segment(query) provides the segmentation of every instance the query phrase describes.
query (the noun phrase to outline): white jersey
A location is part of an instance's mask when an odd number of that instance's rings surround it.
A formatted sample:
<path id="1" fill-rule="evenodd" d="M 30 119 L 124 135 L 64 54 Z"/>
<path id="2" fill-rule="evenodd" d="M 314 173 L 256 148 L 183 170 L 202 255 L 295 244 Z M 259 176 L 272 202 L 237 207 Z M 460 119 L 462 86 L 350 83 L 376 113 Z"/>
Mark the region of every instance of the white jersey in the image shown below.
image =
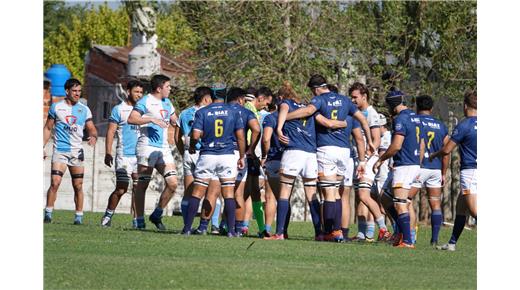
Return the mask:
<path id="1" fill-rule="evenodd" d="M 52 104 L 47 117 L 55 120 L 54 143 L 54 150 L 61 152 L 70 152 L 73 150 L 77 150 L 82 149 L 82 144 L 83 132 L 86 122 L 92 119 L 92 115 L 90 109 L 86 106 L 78 102 L 75 105 L 71 106 L 67 104 L 66 99 Z"/>
<path id="2" fill-rule="evenodd" d="M 169 127 L 170 121 L 170 117 L 174 114 L 175 110 L 171 102 L 168 98 L 158 99 L 149 93 L 138 101 L 133 110 L 137 111 L 144 117 L 162 119 Z M 151 146 L 165 149 L 169 149 L 168 136 L 168 127 L 163 128 L 151 122 L 140 126 L 140 134 L 138 139 L 137 146 Z"/>
<path id="3" fill-rule="evenodd" d="M 372 107 L 374 106 L 368 106 L 366 110 L 361 111 L 367 120 L 369 129 L 375 128 L 379 128 L 380 126 L 380 120 L 378 112 Z M 365 148 L 369 147 L 368 146 L 365 133 L 364 130 L 361 130 L 365 144 Z M 353 142 L 354 146 L 355 155 L 356 157 L 358 156 L 357 152 L 357 148 L 355 145 L 355 141 Z"/>
<path id="4" fill-rule="evenodd" d="M 118 141 L 116 148 L 116 156 L 136 156 L 136 147 L 137 141 L 139 134 L 139 125 L 132 125 L 127 123 L 128 118 L 130 114 L 134 107 L 124 102 L 122 102 L 113 108 L 109 121 L 118 125 L 116 133 Z"/>
<path id="5" fill-rule="evenodd" d="M 384 150 L 386 151 L 389 147 L 391 143 L 392 136 L 390 131 L 386 131 L 381 137 L 381 142 L 379 147 L 378 150 Z"/>

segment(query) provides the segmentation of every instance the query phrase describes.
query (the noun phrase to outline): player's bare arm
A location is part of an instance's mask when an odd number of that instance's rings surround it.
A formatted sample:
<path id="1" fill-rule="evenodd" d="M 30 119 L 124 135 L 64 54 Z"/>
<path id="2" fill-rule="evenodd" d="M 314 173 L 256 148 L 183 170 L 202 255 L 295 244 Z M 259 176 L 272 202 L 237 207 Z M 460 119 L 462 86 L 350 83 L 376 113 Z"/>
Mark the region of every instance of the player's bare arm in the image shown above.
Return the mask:
<path id="1" fill-rule="evenodd" d="M 320 114 L 316 114 L 315 119 L 320 125 L 330 129 L 336 129 L 343 128 L 347 127 L 347 123 L 344 119 L 343 121 L 339 120 L 332 120 L 325 117 Z"/>
<path id="2" fill-rule="evenodd" d="M 128 118 L 127 122 L 130 124 L 137 125 L 144 125 L 149 123 L 153 123 L 161 127 L 162 128 L 167 128 L 168 124 L 163 121 L 163 120 L 155 118 L 143 117 L 138 111 L 134 110 L 133 110 Z"/>
<path id="3" fill-rule="evenodd" d="M 243 169 L 245 166 L 245 156 L 246 144 L 244 130 L 240 129 L 235 131 L 235 134 L 237 141 L 239 152 L 239 156 L 240 156 L 237 164 L 239 169 Z"/>
<path id="4" fill-rule="evenodd" d="M 92 120 L 88 120 L 85 124 L 85 126 L 87 133 L 89 137 L 87 138 L 88 140 L 87 144 L 91 145 L 89 146 L 93 146 L 96 144 L 98 136 L 97 134 L 97 130 Z"/>
<path id="5" fill-rule="evenodd" d="M 366 164 L 365 155 L 366 147 L 362 133 L 360 128 L 356 128 L 352 130 L 352 134 L 354 138 L 355 141 L 358 154 L 359 163 L 357 168 L 356 171 L 357 178 L 362 178 L 362 177 L 365 173 L 366 167 L 365 169 Z"/>
<path id="6" fill-rule="evenodd" d="M 283 134 L 282 130 L 283 126 L 285 123 L 287 115 L 289 110 L 289 106 L 285 103 L 282 103 L 280 106 L 278 118 L 277 129 L 278 139 L 279 137 L 280 142 L 286 145 L 289 143 L 289 138 L 284 135 Z"/>
<path id="7" fill-rule="evenodd" d="M 447 170 L 450 162 L 450 157 L 448 153 L 447 155 L 446 155 L 442 157 L 441 166 L 442 185 L 444 186 L 445 183 Z M 443 146 L 445 146 L 448 142 L 450 139 L 448 135 L 446 135 L 443 141 Z"/>
<path id="8" fill-rule="evenodd" d="M 443 157 L 451 153 L 452 151 L 457 145 L 454 141 L 450 139 L 443 147 L 442 149 L 438 151 L 431 154 L 429 158 L 430 160 L 430 161 L 438 157 Z"/>
<path id="9" fill-rule="evenodd" d="M 380 127 L 372 127 L 374 128 L 370 128 L 372 139 L 371 139 L 375 148 L 379 148 L 381 144 L 381 131 Z M 377 149 L 376 151 L 373 152 L 377 152 Z"/>
<path id="10" fill-rule="evenodd" d="M 261 160 L 261 165 L 264 166 L 265 161 L 270 148 L 270 144 L 272 136 L 273 130 L 271 127 L 265 127 L 263 130 L 262 140 L 261 147 L 261 155 L 262 153 Z"/>
<path id="11" fill-rule="evenodd" d="M 254 151 L 256 147 L 260 140 L 260 126 L 258 121 L 256 118 L 248 121 L 248 125 L 251 131 L 251 143 L 248 148 L 246 154 L 251 156 L 255 155 Z"/>
<path id="12" fill-rule="evenodd" d="M 300 108 L 287 114 L 286 120 L 291 120 L 296 119 L 309 117 L 317 111 L 317 109 L 314 105 L 310 104 L 305 107 Z"/>
<path id="13" fill-rule="evenodd" d="M 425 144 L 424 139 L 421 139 L 420 146 L 420 153 L 419 157 L 420 161 L 420 164 L 422 164 L 422 161 L 424 157 L 425 151 Z"/>
<path id="14" fill-rule="evenodd" d="M 184 134 L 183 130 L 181 126 L 178 126 L 174 136 L 176 146 L 179 151 L 179 152 L 181 155 L 181 157 L 184 153 L 185 147 L 183 138 Z M 188 146 L 190 145 L 188 144 L 187 144 Z"/>
<path id="15" fill-rule="evenodd" d="M 392 139 L 392 141 L 389 147 L 384 154 L 379 157 L 378 161 L 374 164 L 373 169 L 372 167 L 373 172 L 377 172 L 384 161 L 392 157 L 400 150 L 401 150 L 403 142 L 404 142 L 405 136 L 397 134 L 395 134 Z"/>
<path id="16" fill-rule="evenodd" d="M 114 137 L 116 131 L 118 126 L 116 123 L 110 122 L 109 122 L 107 130 L 105 146 L 105 155 L 104 162 L 107 166 L 111 167 L 113 163 L 112 148 Z"/>
<path id="17" fill-rule="evenodd" d="M 52 118 L 47 118 L 47 120 L 44 126 L 43 131 L 43 147 L 44 149 L 46 145 L 51 136 L 52 132 L 52 130 L 55 124 L 55 120 Z M 43 157 L 44 159 L 47 157 L 45 153 L 45 150 L 43 150 Z"/>
<path id="18" fill-rule="evenodd" d="M 371 131 L 369 127 L 368 122 L 361 111 L 357 111 L 353 116 L 355 118 L 360 122 L 362 128 L 365 133 L 366 138 L 369 148 L 367 148 L 369 154 L 376 152 L 377 148 L 372 141 L 372 136 Z M 380 141 L 380 136 L 379 139 Z"/>

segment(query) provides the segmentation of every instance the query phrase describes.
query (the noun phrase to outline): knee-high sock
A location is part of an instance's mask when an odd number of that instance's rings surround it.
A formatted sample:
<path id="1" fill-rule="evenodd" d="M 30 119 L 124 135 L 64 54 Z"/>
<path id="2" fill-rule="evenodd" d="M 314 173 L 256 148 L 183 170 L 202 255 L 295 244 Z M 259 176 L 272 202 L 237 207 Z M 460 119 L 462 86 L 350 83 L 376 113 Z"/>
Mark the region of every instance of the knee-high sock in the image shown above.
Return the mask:
<path id="1" fill-rule="evenodd" d="M 334 225 L 333 230 L 341 230 L 342 209 L 342 206 L 341 199 L 336 199 L 336 211 Z"/>
<path id="2" fill-rule="evenodd" d="M 288 228 L 292 212 L 291 206 L 289 202 L 288 204 L 288 208 L 284 224 L 284 234 L 287 234 L 288 230 Z"/>
<path id="3" fill-rule="evenodd" d="M 315 199 L 310 202 L 309 203 L 310 212 L 315 232 L 316 237 L 317 235 L 321 234 L 321 220 L 320 209 L 320 205 L 319 200 Z"/>
<path id="4" fill-rule="evenodd" d="M 398 218 L 397 222 L 403 235 L 403 242 L 408 244 L 412 244 L 411 232 L 410 225 L 410 217 L 408 212 L 401 214 L 398 217 Z"/>
<path id="5" fill-rule="evenodd" d="M 186 220 L 188 211 L 189 199 L 183 199 L 181 202 L 181 212 L 183 220 L 183 223 L 186 224 Z"/>
<path id="6" fill-rule="evenodd" d="M 287 216 L 289 204 L 288 200 L 280 198 L 278 201 L 277 206 L 276 228 L 276 234 L 280 235 L 284 233 L 284 226 Z"/>
<path id="7" fill-rule="evenodd" d="M 388 214 L 392 217 L 393 221 L 393 222 L 396 226 L 396 228 L 394 230 L 394 234 L 399 233 L 401 233 L 398 222 L 397 223 L 398 218 L 398 214 L 395 208 L 395 207 L 392 206 L 386 209 L 386 210 Z"/>
<path id="8" fill-rule="evenodd" d="M 431 243 L 436 243 L 438 240 L 438 238 L 442 223 L 442 212 L 439 210 L 433 210 L 431 216 L 431 222 L 432 232 Z"/>
<path id="9" fill-rule="evenodd" d="M 324 201 L 323 211 L 324 221 L 324 230 L 326 234 L 330 234 L 332 231 L 334 224 L 336 213 L 335 211 L 336 207 L 336 203 L 334 200 L 333 202 L 329 201 Z"/>
<path id="10" fill-rule="evenodd" d="M 200 201 L 200 199 L 194 196 L 191 196 L 189 200 L 187 216 L 186 214 L 186 220 L 184 225 L 183 232 L 186 232 L 191 231 L 192 224 L 198 209 Z"/>
<path id="11" fill-rule="evenodd" d="M 212 226 L 213 226 L 217 227 L 219 224 L 218 220 L 219 220 L 220 213 L 221 207 L 221 203 L 220 199 L 217 199 L 215 204 L 215 208 L 213 214 L 211 218 L 211 222 Z"/>
<path id="12" fill-rule="evenodd" d="M 457 215 L 455 219 L 452 235 L 449 241 L 450 244 L 456 244 L 464 228 L 464 226 L 466 222 L 466 216 L 464 215 Z"/>
<path id="13" fill-rule="evenodd" d="M 253 212 L 258 225 L 259 232 L 263 232 L 265 230 L 265 226 L 264 217 L 265 215 L 263 206 L 261 201 L 254 201 L 256 202 L 252 202 Z"/>
<path id="14" fill-rule="evenodd" d="M 236 215 L 235 216 L 236 207 L 236 203 L 234 198 L 226 198 L 224 199 L 225 203 L 224 210 L 226 213 L 226 217 L 228 228 L 228 233 L 233 234 L 233 235 L 236 233 L 234 228 Z"/>

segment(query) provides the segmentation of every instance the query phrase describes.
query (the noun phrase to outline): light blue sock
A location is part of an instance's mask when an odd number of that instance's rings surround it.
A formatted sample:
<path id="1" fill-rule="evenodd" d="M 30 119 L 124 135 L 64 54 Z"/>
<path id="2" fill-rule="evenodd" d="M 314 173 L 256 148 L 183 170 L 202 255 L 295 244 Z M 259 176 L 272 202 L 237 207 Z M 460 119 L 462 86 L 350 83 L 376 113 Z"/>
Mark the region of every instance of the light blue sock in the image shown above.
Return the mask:
<path id="1" fill-rule="evenodd" d="M 242 222 L 242 226 L 244 227 L 248 227 L 249 225 L 249 220 L 246 220 Z"/>
<path id="2" fill-rule="evenodd" d="M 366 233 L 365 231 L 366 238 L 373 239 L 374 237 L 375 227 L 375 223 L 373 222 L 367 222 Z"/>
<path id="3" fill-rule="evenodd" d="M 211 222 L 212 226 L 218 227 L 219 223 L 219 219 L 221 207 L 221 203 L 220 199 L 217 199 L 216 201 L 215 208 L 213 214 L 211 218 Z"/>
<path id="4" fill-rule="evenodd" d="M 271 233 L 271 229 L 272 229 L 271 225 L 267 225 L 266 223 L 265 228 L 268 233 Z"/>
<path id="5" fill-rule="evenodd" d="M 416 231 L 415 229 L 411 229 L 411 235 L 412 243 L 415 244 L 416 242 Z"/>

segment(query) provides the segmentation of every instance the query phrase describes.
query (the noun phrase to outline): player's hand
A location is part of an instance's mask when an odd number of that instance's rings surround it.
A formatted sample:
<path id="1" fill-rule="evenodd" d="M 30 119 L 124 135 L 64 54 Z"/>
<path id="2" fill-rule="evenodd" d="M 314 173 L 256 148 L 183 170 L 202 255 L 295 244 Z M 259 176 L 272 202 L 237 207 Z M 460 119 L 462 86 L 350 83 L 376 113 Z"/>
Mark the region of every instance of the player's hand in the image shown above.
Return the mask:
<path id="1" fill-rule="evenodd" d="M 240 170 L 245 168 L 245 157 L 243 157 L 239 159 L 237 163 L 238 170 L 239 168 Z"/>
<path id="2" fill-rule="evenodd" d="M 265 167 L 266 158 L 262 158 L 260 161 L 260 165 L 262 168 L 266 168 Z"/>
<path id="3" fill-rule="evenodd" d="M 369 155 L 372 155 L 376 153 L 377 151 L 377 149 L 371 141 L 369 143 L 368 141 L 368 146 L 367 150 Z"/>
<path id="4" fill-rule="evenodd" d="M 377 161 L 372 168 L 372 170 L 376 175 L 379 170 L 382 164 L 383 163 L 379 160 L 377 160 Z"/>
<path id="5" fill-rule="evenodd" d="M 289 138 L 282 134 L 284 133 L 280 130 L 281 131 L 277 131 L 277 133 L 279 140 L 282 144 L 287 145 L 289 144 Z"/>
<path id="6" fill-rule="evenodd" d="M 164 120 L 160 119 L 153 118 L 152 120 L 151 118 L 151 122 L 161 127 L 162 128 L 167 128 L 168 126 L 168 125 Z"/>
<path id="7" fill-rule="evenodd" d="M 362 161 L 364 162 L 360 162 L 357 168 L 356 178 L 361 179 L 365 173 L 366 169 L 365 166 L 366 168 L 366 162 Z"/>
<path id="8" fill-rule="evenodd" d="M 86 143 L 89 144 L 91 146 L 95 146 L 95 145 L 97 141 L 97 137 L 95 136 L 91 136 L 87 138 L 88 142 Z"/>
<path id="9" fill-rule="evenodd" d="M 106 166 L 111 167 L 113 163 L 113 158 L 111 154 L 105 154 L 104 161 L 105 165 L 108 165 Z"/>
<path id="10" fill-rule="evenodd" d="M 435 152 L 431 154 L 430 153 L 428 158 L 430 162 L 432 162 L 434 158 L 435 159 L 437 155 L 436 153 L 438 152 Z"/>
<path id="11" fill-rule="evenodd" d="M 445 185 L 446 181 L 446 175 L 442 175 L 441 178 L 441 186 L 443 187 Z"/>
<path id="12" fill-rule="evenodd" d="M 189 153 L 191 154 L 195 154 L 196 152 L 196 151 L 195 147 L 190 146 L 188 150 Z"/>

